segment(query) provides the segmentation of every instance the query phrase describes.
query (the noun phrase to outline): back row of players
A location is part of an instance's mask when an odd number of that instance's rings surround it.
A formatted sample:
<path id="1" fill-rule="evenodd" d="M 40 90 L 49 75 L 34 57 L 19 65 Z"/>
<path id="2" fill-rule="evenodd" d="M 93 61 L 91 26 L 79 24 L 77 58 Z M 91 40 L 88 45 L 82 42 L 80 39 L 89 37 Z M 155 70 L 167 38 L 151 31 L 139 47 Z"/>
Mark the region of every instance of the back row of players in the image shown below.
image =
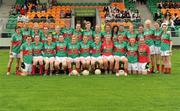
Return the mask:
<path id="1" fill-rule="evenodd" d="M 151 28 L 151 21 L 146 19 L 145 26 L 139 23 L 138 30 L 139 31 L 135 31 L 133 25 L 129 26 L 129 30 L 127 32 L 123 26 L 114 26 L 111 31 L 111 25 L 106 23 L 105 27 L 105 31 L 101 33 L 101 27 L 98 25 L 95 26 L 95 31 L 91 31 L 91 23 L 87 22 L 85 26 L 86 28 L 83 32 L 81 29 L 81 25 L 77 23 L 75 29 L 70 28 L 70 24 L 67 23 L 65 27 L 61 29 L 59 26 L 56 26 L 55 30 L 50 33 L 48 27 L 44 27 L 41 31 L 36 24 L 33 29 L 28 28 L 25 24 L 24 28 L 16 27 L 16 31 L 12 36 L 10 51 L 10 59 L 9 59 L 7 75 L 10 75 L 11 66 L 14 58 L 17 58 L 16 70 L 16 74 L 20 74 L 20 66 L 23 66 L 21 74 L 30 74 L 34 75 L 37 71 L 37 65 L 39 70 L 38 74 L 51 75 L 55 72 L 58 74 L 59 70 L 68 71 L 70 76 L 72 73 L 73 68 L 79 73 L 85 70 L 91 71 L 93 72 L 97 69 L 103 70 L 106 74 L 110 73 L 114 73 L 118 74 L 120 69 L 124 70 L 125 74 L 146 74 L 149 72 L 153 73 L 156 65 L 156 72 L 162 72 L 167 74 L 171 73 L 171 63 L 170 59 L 172 42 L 171 43 L 170 33 L 167 32 L 167 25 L 162 23 L 161 28 L 158 23 L 154 23 L 154 28 Z M 150 63 L 151 68 L 148 71 L 146 66 Z M 73 67 L 72 63 L 74 63 L 76 67 Z"/>

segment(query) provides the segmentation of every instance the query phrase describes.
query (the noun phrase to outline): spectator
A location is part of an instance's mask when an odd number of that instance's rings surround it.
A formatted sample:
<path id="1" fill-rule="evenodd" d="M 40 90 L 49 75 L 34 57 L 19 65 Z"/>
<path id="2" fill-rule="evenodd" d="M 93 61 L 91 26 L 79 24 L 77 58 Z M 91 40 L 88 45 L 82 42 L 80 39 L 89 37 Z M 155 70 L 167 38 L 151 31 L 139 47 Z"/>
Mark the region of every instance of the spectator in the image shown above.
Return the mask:
<path id="1" fill-rule="evenodd" d="M 48 17 L 48 22 L 55 22 L 54 18 L 50 13 Z"/>
<path id="2" fill-rule="evenodd" d="M 39 18 L 37 14 L 36 13 L 33 19 L 33 22 L 39 22 Z"/>
<path id="3" fill-rule="evenodd" d="M 24 8 L 22 7 L 20 10 L 20 14 L 23 15 L 25 15 L 26 12 Z"/>

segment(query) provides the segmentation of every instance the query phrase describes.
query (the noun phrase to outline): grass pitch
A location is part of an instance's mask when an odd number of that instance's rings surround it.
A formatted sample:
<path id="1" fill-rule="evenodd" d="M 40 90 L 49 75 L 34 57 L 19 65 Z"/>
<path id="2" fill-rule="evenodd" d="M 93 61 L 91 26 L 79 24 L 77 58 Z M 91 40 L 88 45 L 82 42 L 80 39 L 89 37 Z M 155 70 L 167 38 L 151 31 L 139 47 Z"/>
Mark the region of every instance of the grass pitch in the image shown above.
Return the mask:
<path id="1" fill-rule="evenodd" d="M 6 76 L 6 70 L 8 59 L 8 50 L 0 50 L 0 111 L 180 111 L 180 56 L 180 50 L 173 50 L 172 63 L 172 75 L 154 74 L 146 76 L 138 75 L 132 75 L 125 77 L 115 77 L 115 75 L 92 75 L 87 77 L 83 76 L 78 77 L 58 76 L 49 77 L 31 76 L 24 77 L 11 75 L 12 76 Z"/>

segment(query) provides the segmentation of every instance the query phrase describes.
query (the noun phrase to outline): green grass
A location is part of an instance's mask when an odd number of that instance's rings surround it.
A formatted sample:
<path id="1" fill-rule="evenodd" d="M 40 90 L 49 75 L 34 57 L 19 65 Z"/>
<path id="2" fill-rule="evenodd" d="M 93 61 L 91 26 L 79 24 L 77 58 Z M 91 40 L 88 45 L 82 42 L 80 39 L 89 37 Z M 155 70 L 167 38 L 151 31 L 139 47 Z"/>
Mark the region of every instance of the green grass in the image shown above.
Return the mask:
<path id="1" fill-rule="evenodd" d="M 83 76 L 77 77 L 60 76 L 48 77 L 32 76 L 34 77 L 26 76 L 28 77 L 16 76 L 13 75 L 9 76 L 5 76 L 8 58 L 8 50 L 1 50 L 0 53 L 0 111 L 64 111 L 180 111 L 180 56 L 180 50 L 173 50 L 172 62 L 173 70 L 172 75 L 156 74 L 145 76 L 138 75 L 133 75 L 126 77 L 120 77 L 118 78 L 113 75 L 102 75 L 96 76 L 94 75 L 86 77 Z"/>

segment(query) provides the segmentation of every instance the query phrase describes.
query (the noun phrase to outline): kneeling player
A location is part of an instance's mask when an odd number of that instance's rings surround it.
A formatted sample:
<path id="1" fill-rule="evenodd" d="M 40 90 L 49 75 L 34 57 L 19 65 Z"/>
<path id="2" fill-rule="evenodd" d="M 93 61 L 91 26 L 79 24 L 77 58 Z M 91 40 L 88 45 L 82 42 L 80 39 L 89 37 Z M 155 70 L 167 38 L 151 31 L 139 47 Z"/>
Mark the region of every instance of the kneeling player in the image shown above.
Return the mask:
<path id="1" fill-rule="evenodd" d="M 54 68 L 55 54 L 56 53 L 55 50 L 56 46 L 55 43 L 52 42 L 52 36 L 50 35 L 48 35 L 47 40 L 44 44 L 44 54 L 45 68 L 45 75 L 48 75 L 48 71 L 50 67 L 50 77 L 52 75 Z"/>
<path id="2" fill-rule="evenodd" d="M 128 65 L 128 74 L 137 74 L 138 66 L 138 57 L 137 53 L 138 47 L 136 43 L 135 42 L 135 38 L 130 38 L 130 41 L 127 45 L 127 51 Z"/>
<path id="3" fill-rule="evenodd" d="M 80 46 L 77 40 L 77 36 L 75 35 L 73 35 L 70 43 L 67 44 L 67 48 L 68 56 L 67 62 L 69 71 L 69 76 L 73 75 L 72 74 L 73 65 L 72 64 L 73 62 L 76 66 L 76 71 L 78 75 L 80 67 L 79 52 Z"/>
<path id="4" fill-rule="evenodd" d="M 20 49 L 22 42 L 22 36 L 20 34 L 20 27 L 16 27 L 16 31 L 12 36 L 12 38 L 10 48 L 10 56 L 8 64 L 8 68 L 7 75 L 11 75 L 10 74 L 11 67 L 14 59 L 15 57 L 17 59 L 16 66 L 16 74 L 18 74 L 20 63 Z"/>
<path id="5" fill-rule="evenodd" d="M 105 73 L 106 74 L 108 73 L 108 69 L 110 74 L 111 74 L 113 69 L 114 64 L 113 49 L 114 45 L 111 39 L 111 36 L 107 35 L 106 35 L 103 43 L 102 44 L 101 49 L 102 47 L 102 55 L 104 67 Z"/>
<path id="6" fill-rule="evenodd" d="M 116 73 L 119 73 L 119 69 L 121 69 L 121 63 L 120 63 L 121 61 L 124 65 L 124 69 L 123 67 L 125 73 L 127 74 L 128 61 L 126 57 L 125 58 L 126 52 L 126 42 L 123 41 L 123 36 L 122 35 L 118 35 L 118 39 L 117 37 L 118 41 L 116 42 L 114 42 L 114 54 L 113 52 L 115 61 L 115 67 Z"/>
<path id="7" fill-rule="evenodd" d="M 33 50 L 33 45 L 31 41 L 32 41 L 32 40 L 31 36 L 27 36 L 26 38 L 26 42 L 22 44 L 21 49 L 21 61 L 22 65 L 21 63 L 22 70 L 22 74 L 20 75 L 30 75 L 32 71 L 32 64 L 33 58 L 32 54 Z"/>
<path id="8" fill-rule="evenodd" d="M 101 55 L 101 46 L 102 42 L 100 40 L 102 39 L 97 35 L 95 35 L 94 40 L 94 41 L 91 45 L 91 53 L 92 51 L 91 56 L 91 67 L 92 71 L 96 71 L 94 70 L 99 68 L 100 69 L 101 69 L 103 64 L 103 61 Z"/>
<path id="9" fill-rule="evenodd" d="M 43 71 L 43 55 L 42 57 L 43 44 L 44 43 L 40 42 L 40 36 L 39 35 L 35 35 L 35 39 L 34 37 L 35 42 L 33 44 L 33 64 L 32 71 L 32 75 L 34 75 L 36 71 L 36 67 L 39 63 L 40 68 L 39 66 L 39 74 L 42 75 Z"/>
<path id="10" fill-rule="evenodd" d="M 91 43 L 88 38 L 89 37 L 85 35 L 83 36 L 83 40 L 84 41 L 80 42 L 80 61 L 82 65 L 82 69 L 85 70 L 89 70 L 90 69 L 89 65 L 90 67 L 90 47 Z"/>
<path id="11" fill-rule="evenodd" d="M 66 73 L 67 65 L 67 52 L 66 51 L 67 47 L 67 43 L 68 42 L 64 41 L 64 39 L 63 35 L 59 35 L 59 41 L 56 42 L 56 62 L 55 60 L 56 73 L 58 73 L 60 69 L 64 70 L 65 74 Z M 62 68 L 60 68 L 60 66 L 62 63 Z"/>
<path id="12" fill-rule="evenodd" d="M 140 74 L 147 75 L 147 69 L 148 71 L 147 67 L 148 63 L 149 65 L 150 59 L 150 51 L 149 47 L 145 42 L 144 38 L 140 38 L 138 48 L 138 63 L 139 61 L 138 66 L 138 73 Z"/>

